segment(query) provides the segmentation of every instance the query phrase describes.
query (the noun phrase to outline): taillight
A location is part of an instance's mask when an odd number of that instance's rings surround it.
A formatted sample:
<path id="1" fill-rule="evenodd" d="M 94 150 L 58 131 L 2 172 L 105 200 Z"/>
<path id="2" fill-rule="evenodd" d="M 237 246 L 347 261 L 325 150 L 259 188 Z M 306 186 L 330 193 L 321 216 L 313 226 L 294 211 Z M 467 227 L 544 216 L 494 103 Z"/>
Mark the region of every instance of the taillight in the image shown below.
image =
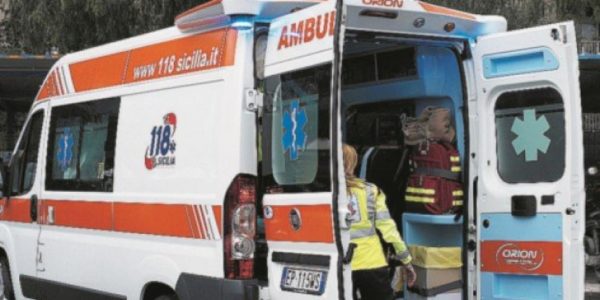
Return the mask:
<path id="1" fill-rule="evenodd" d="M 228 279 L 249 279 L 253 278 L 254 272 L 254 259 L 256 227 L 256 177 L 248 175 L 238 175 L 233 181 L 228 190 L 225 198 L 224 245 L 224 254 L 225 274 Z"/>
<path id="2" fill-rule="evenodd" d="M 253 258 L 254 248 L 255 250 L 254 238 L 255 234 L 256 212 L 254 204 L 241 204 L 234 210 L 232 219 L 233 235 L 232 245 L 233 247 L 233 251 L 232 255 L 234 259 L 240 259 Z"/>

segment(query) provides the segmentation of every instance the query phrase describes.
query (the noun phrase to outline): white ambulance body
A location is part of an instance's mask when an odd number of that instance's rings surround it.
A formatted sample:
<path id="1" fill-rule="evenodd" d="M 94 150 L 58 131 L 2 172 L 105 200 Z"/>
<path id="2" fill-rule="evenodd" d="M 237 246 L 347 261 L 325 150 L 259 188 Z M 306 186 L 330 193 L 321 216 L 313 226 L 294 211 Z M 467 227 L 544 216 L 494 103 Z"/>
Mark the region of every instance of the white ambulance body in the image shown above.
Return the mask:
<path id="1" fill-rule="evenodd" d="M 583 245 L 584 222 L 583 159 L 577 56 L 573 23 L 564 23 L 508 32 L 504 18 L 473 15 L 412 0 L 289 1 L 285 0 L 215 0 L 179 15 L 174 27 L 64 56 L 51 70 L 34 103 L 4 179 L 3 197 L 0 203 L 0 264 L 5 297 L 28 299 L 352 299 L 348 213 L 340 145 L 346 141 L 361 148 L 390 146 L 397 128 L 385 119 L 402 113 L 417 114 L 427 106 L 443 106 L 452 110 L 464 170 L 465 198 L 460 243 L 463 249 L 464 283 L 460 298 L 471 299 L 582 299 L 584 282 Z M 361 117 L 374 115 L 377 131 L 371 131 Z M 400 224 L 403 215 L 390 208 Z M 402 202 L 384 189 L 391 201 Z M 369 165 L 362 163 L 368 179 Z M 441 236 L 420 236 L 439 240 Z"/>

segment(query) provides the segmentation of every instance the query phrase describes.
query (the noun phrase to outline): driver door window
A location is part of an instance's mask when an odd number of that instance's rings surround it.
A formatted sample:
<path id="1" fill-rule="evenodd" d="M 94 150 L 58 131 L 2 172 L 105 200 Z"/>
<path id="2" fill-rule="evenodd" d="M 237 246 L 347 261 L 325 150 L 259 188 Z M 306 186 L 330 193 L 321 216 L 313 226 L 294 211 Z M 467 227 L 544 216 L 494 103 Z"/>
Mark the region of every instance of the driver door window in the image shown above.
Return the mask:
<path id="1" fill-rule="evenodd" d="M 11 164 L 11 175 L 12 179 L 11 194 L 12 196 L 23 195 L 29 192 L 31 189 L 35 180 L 36 174 L 42 129 L 43 119 L 43 111 L 39 111 L 34 113 L 25 129 L 23 137 L 20 141 Z"/>

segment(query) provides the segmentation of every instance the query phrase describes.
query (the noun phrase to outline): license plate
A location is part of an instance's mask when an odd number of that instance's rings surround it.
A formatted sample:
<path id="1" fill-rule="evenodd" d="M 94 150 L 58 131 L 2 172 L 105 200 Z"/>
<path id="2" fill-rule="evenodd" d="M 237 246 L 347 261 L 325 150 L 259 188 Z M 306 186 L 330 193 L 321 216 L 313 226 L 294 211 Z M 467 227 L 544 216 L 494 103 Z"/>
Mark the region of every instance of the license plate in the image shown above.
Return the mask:
<path id="1" fill-rule="evenodd" d="M 284 267 L 281 280 L 281 289 L 284 290 L 300 293 L 322 295 L 325 291 L 327 271 L 319 271 Z"/>

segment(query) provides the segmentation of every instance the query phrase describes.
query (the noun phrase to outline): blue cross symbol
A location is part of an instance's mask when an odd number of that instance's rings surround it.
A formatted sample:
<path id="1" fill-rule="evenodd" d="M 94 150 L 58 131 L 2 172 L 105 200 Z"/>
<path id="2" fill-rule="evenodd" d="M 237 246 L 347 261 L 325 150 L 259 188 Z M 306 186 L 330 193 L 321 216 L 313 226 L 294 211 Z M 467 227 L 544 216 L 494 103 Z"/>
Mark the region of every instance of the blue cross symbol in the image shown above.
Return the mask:
<path id="1" fill-rule="evenodd" d="M 73 156 L 73 146 L 74 144 L 73 135 L 71 132 L 70 128 L 66 128 L 64 132 L 59 136 L 58 141 L 58 149 L 57 158 L 60 167 L 63 171 L 67 169 L 72 160 Z"/>
<path id="2" fill-rule="evenodd" d="M 523 119 L 516 117 L 510 130 L 517 135 L 517 138 L 512 141 L 513 148 L 518 156 L 525 151 L 525 161 L 528 162 L 538 161 L 538 151 L 542 153 L 546 154 L 552 141 L 544 134 L 550 129 L 550 125 L 545 116 L 543 115 L 539 118 L 536 117 L 536 109 L 527 109 L 523 111 Z"/>
<path id="3" fill-rule="evenodd" d="M 300 109 L 300 100 L 295 100 L 291 102 L 289 111 L 285 111 L 282 120 L 282 124 L 284 132 L 282 139 L 283 152 L 289 151 L 291 160 L 297 160 L 298 158 L 299 151 L 304 150 L 305 148 L 307 137 L 304 128 L 308 122 L 307 113 L 306 115 L 305 109 Z"/>

